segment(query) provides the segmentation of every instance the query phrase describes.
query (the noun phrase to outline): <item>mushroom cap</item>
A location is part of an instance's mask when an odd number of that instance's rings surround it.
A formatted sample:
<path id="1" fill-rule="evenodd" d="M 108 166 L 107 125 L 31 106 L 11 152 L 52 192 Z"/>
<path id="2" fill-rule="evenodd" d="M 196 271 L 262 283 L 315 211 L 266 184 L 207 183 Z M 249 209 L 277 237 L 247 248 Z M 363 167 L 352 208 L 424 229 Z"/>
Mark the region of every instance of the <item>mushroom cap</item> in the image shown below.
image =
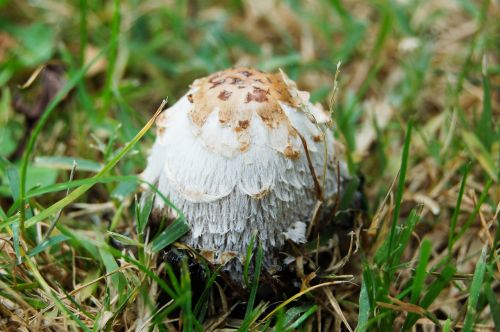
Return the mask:
<path id="1" fill-rule="evenodd" d="M 326 125 L 331 117 L 320 107 L 309 103 L 309 94 L 298 90 L 296 84 L 282 73 L 270 74 L 248 68 L 224 70 L 194 81 L 187 93 L 157 118 L 157 138 L 148 159 L 148 166 L 142 175 L 145 180 L 157 185 L 159 190 L 178 208 L 183 212 L 191 229 L 190 233 L 180 240 L 197 249 L 211 262 L 223 264 L 235 257 L 242 260 L 252 236 L 256 234 L 265 251 L 269 253 L 264 263 L 269 266 L 276 262 L 275 252 L 282 247 L 287 238 L 298 243 L 305 242 L 305 231 L 318 197 L 318 183 L 322 185 L 322 199 L 327 201 L 339 193 L 342 184 L 337 181 L 347 176 L 343 163 L 339 163 L 335 156 L 333 135 Z M 164 202 L 158 198 L 155 203 L 156 210 L 166 210 Z M 326 180 L 322 177 L 326 166 Z"/>

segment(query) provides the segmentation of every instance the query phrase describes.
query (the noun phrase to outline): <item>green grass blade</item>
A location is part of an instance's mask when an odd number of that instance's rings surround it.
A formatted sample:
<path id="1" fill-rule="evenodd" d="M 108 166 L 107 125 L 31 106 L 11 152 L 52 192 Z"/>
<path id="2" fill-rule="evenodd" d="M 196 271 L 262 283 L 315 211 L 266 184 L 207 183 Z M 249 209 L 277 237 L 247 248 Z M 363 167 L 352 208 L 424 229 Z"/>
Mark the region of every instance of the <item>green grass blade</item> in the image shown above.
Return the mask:
<path id="1" fill-rule="evenodd" d="M 127 281 L 122 273 L 118 272 L 108 277 L 107 285 L 110 289 L 114 291 L 113 297 L 117 295 L 119 298 L 119 304 L 121 304 L 125 297 L 128 293 Z M 101 256 L 101 260 L 106 269 L 106 273 L 112 272 L 118 269 L 119 266 L 112 254 L 108 251 L 101 247 L 99 250 Z"/>
<path id="2" fill-rule="evenodd" d="M 472 155 L 476 158 L 479 163 L 489 176 L 496 181 L 498 181 L 498 176 L 499 176 L 497 167 L 496 167 L 493 155 L 488 151 L 476 135 L 475 133 L 468 131 L 464 130 L 462 133 L 462 137 L 463 141 Z"/>
<path id="3" fill-rule="evenodd" d="M 401 162 L 398 186 L 395 199 L 395 207 L 393 213 L 393 218 L 390 231 L 389 238 L 387 256 L 386 260 L 389 266 L 393 265 L 392 264 L 392 256 L 391 256 L 396 234 L 396 230 L 398 223 L 403 194 L 407 168 L 408 166 L 408 160 L 411 137 L 412 127 L 412 120 L 409 120 L 407 127 L 406 134 Z"/>
<path id="4" fill-rule="evenodd" d="M 182 294 L 181 290 L 180 283 L 171 265 L 170 264 L 166 264 L 165 267 L 165 271 L 166 271 L 168 275 L 168 279 L 176 295 L 173 297 L 174 299 L 178 297 L 181 293 Z"/>
<path id="5" fill-rule="evenodd" d="M 415 271 L 415 275 L 413 279 L 412 286 L 410 301 L 413 305 L 417 303 L 423 288 L 426 276 L 427 276 L 427 267 L 431 254 L 432 244 L 428 239 L 424 239 L 421 245 L 419 259 L 418 264 Z"/>
<path id="6" fill-rule="evenodd" d="M 477 307 L 478 301 L 483 284 L 483 280 L 485 275 L 486 267 L 486 259 L 488 246 L 484 246 L 479 260 L 476 266 L 471 285 L 469 289 L 469 295 L 467 305 L 467 310 L 462 331 L 465 332 L 470 332 L 474 330 L 474 323 L 476 318 L 477 312 Z"/>
<path id="7" fill-rule="evenodd" d="M 68 300 L 84 315 L 88 318 L 94 320 L 95 318 L 95 316 L 91 313 L 84 309 L 82 305 L 69 293 L 62 287 L 61 288 L 62 292 L 63 292 Z"/>
<path id="8" fill-rule="evenodd" d="M 393 265 L 389 268 L 394 271 L 394 267 L 400 264 L 401 257 L 409 242 L 416 225 L 419 221 L 420 217 L 414 209 L 412 209 L 404 225 L 398 233 L 396 243 L 397 245 L 393 253 L 389 253 L 393 259 L 392 262 Z"/>
<path id="9" fill-rule="evenodd" d="M 135 295 L 135 291 L 129 291 L 126 296 L 122 302 L 114 311 L 112 318 L 111 318 L 107 321 L 105 330 L 106 332 L 111 331 L 113 331 L 113 324 L 119 314 L 123 312 L 126 308 L 130 301 Z"/>
<path id="10" fill-rule="evenodd" d="M 111 104 L 111 99 L 113 95 L 114 85 L 114 77 L 116 66 L 116 62 L 117 58 L 119 41 L 120 35 L 120 23 L 121 19 L 120 6 L 121 0 L 113 0 L 113 14 L 111 30 L 111 34 L 109 42 L 109 49 L 107 58 L 108 62 L 106 74 L 106 78 L 104 86 L 103 95 L 103 106 L 99 115 L 99 121 L 102 121 L 108 112 Z"/>
<path id="11" fill-rule="evenodd" d="M 451 320 L 448 318 L 445 322 L 443 326 L 443 332 L 452 332 L 451 324 Z"/>
<path id="12" fill-rule="evenodd" d="M 142 236 L 143 234 L 153 207 L 154 198 L 153 194 L 149 192 L 145 192 L 142 196 L 139 204 L 136 204 L 136 208 L 139 211 L 136 211 L 137 233 Z"/>
<path id="13" fill-rule="evenodd" d="M 39 167 L 43 167 L 48 168 L 64 170 L 71 170 L 73 167 L 73 163 L 77 163 L 77 169 L 80 171 L 98 172 L 102 169 L 102 164 L 91 160 L 80 158 L 69 157 L 63 156 L 39 156 L 34 159 L 34 164 Z"/>
<path id="14" fill-rule="evenodd" d="M 366 282 L 364 277 L 363 279 L 359 299 L 359 303 L 358 324 L 355 331 L 362 332 L 367 331 L 367 325 L 371 310 L 369 296 Z"/>
<path id="15" fill-rule="evenodd" d="M 455 267 L 451 265 L 447 265 L 441 272 L 435 281 L 431 285 L 422 299 L 419 304 L 422 308 L 427 309 L 432 303 L 439 295 L 444 288 L 446 288 L 449 283 L 452 279 L 456 271 Z M 404 328 L 410 328 L 415 324 L 419 317 L 417 314 L 411 313 L 407 317 Z"/>
<path id="16" fill-rule="evenodd" d="M 81 329 L 86 332 L 90 332 L 91 331 L 74 313 L 66 307 L 62 301 L 57 297 L 57 295 L 52 292 L 51 291 L 51 296 L 53 300 L 57 303 L 59 308 L 67 314 L 72 320 L 76 322 Z"/>
<path id="17" fill-rule="evenodd" d="M 238 329 L 238 332 L 245 332 L 250 330 L 250 328 L 265 311 L 267 308 L 267 304 L 263 303 L 261 303 L 258 305 L 246 315 L 243 321 Z"/>
<path id="18" fill-rule="evenodd" d="M 9 185 L 11 192 L 12 197 L 15 201 L 19 199 L 20 195 L 20 176 L 18 171 L 16 167 L 9 165 L 6 170 L 6 174 Z"/>
<path id="19" fill-rule="evenodd" d="M 85 58 L 85 53 L 87 46 L 88 37 L 87 20 L 88 9 L 87 0 L 79 0 L 80 23 L 80 27 L 79 31 L 80 33 L 80 39 L 79 58 L 80 66 L 83 66 Z"/>
<path id="20" fill-rule="evenodd" d="M 426 309 L 427 309 L 437 297 L 441 291 L 445 288 L 447 284 L 453 277 L 456 272 L 456 268 L 451 265 L 447 265 L 440 274 L 438 278 L 429 288 L 419 305 Z"/>
<path id="21" fill-rule="evenodd" d="M 318 307 L 317 305 L 313 305 L 306 311 L 296 320 L 285 329 L 285 331 L 293 331 L 300 327 L 302 323 L 306 321 L 309 317 L 317 311 Z"/>
<path id="22" fill-rule="evenodd" d="M 29 191 L 26 196 L 26 198 L 30 198 L 42 195 L 44 194 L 56 192 L 74 188 L 84 185 L 94 185 L 98 183 L 102 184 L 116 182 L 120 182 L 133 181 L 140 182 L 136 175 L 130 175 L 128 176 L 105 176 L 97 178 L 89 178 L 74 180 L 69 182 L 57 183 L 43 187 L 39 187 Z"/>
<path id="23" fill-rule="evenodd" d="M 488 197 L 488 192 L 493 183 L 494 182 L 490 179 L 485 185 L 479 199 L 474 208 L 472 212 L 469 216 L 464 224 L 461 228 L 459 232 L 454 239 L 455 242 L 462 237 L 475 219 L 482 205 L 486 200 Z"/>
<path id="24" fill-rule="evenodd" d="M 492 286 L 490 281 L 486 282 L 484 287 L 485 293 L 488 303 L 490 307 L 490 311 L 494 313 L 500 313 L 500 305 L 497 298 L 498 294 L 496 294 L 493 287 Z M 493 315 L 493 320 L 496 332 L 500 331 L 500 315 Z M 494 272 L 490 273 L 493 274 Z"/>
<path id="25" fill-rule="evenodd" d="M 178 218 L 163 231 L 152 241 L 151 245 L 151 249 L 153 253 L 158 252 L 174 242 L 185 234 L 189 231 L 189 227 L 183 218 Z"/>
<path id="26" fill-rule="evenodd" d="M 183 331 L 188 332 L 192 332 L 194 327 L 196 318 L 193 314 L 192 307 L 192 295 L 190 274 L 187 261 L 186 259 L 183 259 L 181 265 L 180 290 L 184 300 L 181 306 L 182 308 L 182 313 Z"/>
<path id="27" fill-rule="evenodd" d="M 451 255 L 453 247 L 455 241 L 454 237 L 455 237 L 456 226 L 464 192 L 468 174 L 470 170 L 471 164 L 467 163 L 465 167 L 459 192 L 458 197 L 454 211 L 451 219 L 449 235 L 448 244 L 448 255 Z"/>
<path id="28" fill-rule="evenodd" d="M 75 200 L 89 190 L 94 184 L 86 184 L 77 188 L 65 197 L 26 221 L 26 227 L 30 227 L 39 222 L 63 208 Z M 156 118 L 160 113 L 167 101 L 163 101 L 155 114 L 139 132 L 134 138 L 133 140 L 128 143 L 102 168 L 100 172 L 96 174 L 93 178 L 98 179 L 106 175 L 134 146 L 153 124 Z"/>
<path id="29" fill-rule="evenodd" d="M 243 268 L 243 276 L 244 282 L 247 287 L 250 287 L 249 279 L 248 277 L 248 273 L 251 262 L 252 254 L 254 249 L 254 245 L 256 236 L 254 235 L 250 238 L 250 242 L 247 248 L 244 265 Z"/>
<path id="30" fill-rule="evenodd" d="M 99 249 L 103 249 L 111 253 L 115 258 L 121 258 L 127 262 L 137 267 L 140 271 L 144 272 L 147 276 L 153 280 L 172 298 L 176 298 L 175 292 L 167 285 L 165 281 L 160 278 L 147 267 L 136 259 L 129 256 L 101 241 L 97 241 L 88 237 L 81 233 L 75 234 L 69 229 L 65 227 L 58 223 L 57 228 L 61 233 L 66 235 L 79 243 L 83 243 L 97 247 Z"/>
<path id="31" fill-rule="evenodd" d="M 208 308 L 206 301 L 207 302 L 210 292 L 210 290 L 223 266 L 219 266 L 216 270 L 211 273 L 210 277 L 206 282 L 205 287 L 203 291 L 198 300 L 194 309 L 194 314 L 197 318 L 199 321 L 203 321 L 206 313 L 206 309 Z"/>
<path id="32" fill-rule="evenodd" d="M 0 224 L 8 218 L 7 215 L 1 206 L 0 207 Z"/>
<path id="33" fill-rule="evenodd" d="M 128 246 L 135 246 L 139 247 L 143 246 L 143 244 L 134 239 L 131 238 L 122 234 L 111 231 L 107 231 L 106 234 L 113 238 L 116 241 L 123 245 Z"/>
<path id="34" fill-rule="evenodd" d="M 258 288 L 261 271 L 263 260 L 263 249 L 261 244 L 259 243 L 257 250 L 257 254 L 255 258 L 254 275 L 253 273 L 252 285 L 246 309 L 245 320 L 246 320 L 250 317 L 253 310 Z"/>
<path id="35" fill-rule="evenodd" d="M 483 110 L 480 117 L 477 127 L 477 134 L 488 151 L 491 151 L 492 144 L 495 139 L 496 134 L 493 127 L 495 123 L 492 112 L 491 91 L 490 83 L 487 72 L 486 58 L 484 58 L 483 63 L 482 84 L 483 82 Z"/>
<path id="36" fill-rule="evenodd" d="M 427 274 L 427 267 L 431 254 L 432 246 L 431 242 L 426 238 L 422 243 L 420 249 L 419 263 L 416 268 L 415 275 L 412 281 L 411 290 L 410 303 L 417 304 L 422 292 Z M 404 322 L 402 330 L 405 331 L 409 330 L 414 324 L 415 314 L 409 314 Z"/>
<path id="37" fill-rule="evenodd" d="M 49 118 L 59 104 L 69 92 L 79 82 L 83 79 L 85 74 L 97 61 L 106 51 L 106 46 L 85 66 L 75 73 L 61 89 L 57 94 L 50 102 L 42 114 L 42 115 L 32 131 L 22 157 L 20 168 L 20 181 L 19 194 L 21 203 L 20 208 L 20 227 L 21 233 L 24 237 L 25 227 L 25 221 L 26 215 L 24 203 L 25 201 L 27 169 L 30 157 L 37 139 Z M 54 210 L 55 213 L 59 208 Z"/>
<path id="38" fill-rule="evenodd" d="M 63 242 L 68 240 L 70 238 L 69 237 L 65 235 L 60 234 L 49 238 L 38 245 L 29 251 L 28 254 L 29 257 L 33 257 L 44 251 L 49 248 L 55 245 Z"/>
<path id="39" fill-rule="evenodd" d="M 281 325 L 284 326 L 292 324 L 295 319 L 312 307 L 310 306 L 312 305 L 300 305 L 302 306 L 292 307 L 286 311 L 287 312 L 283 314 L 284 310 L 279 310 L 276 316 L 277 320 L 277 321 L 281 320 Z M 275 326 L 278 325 L 277 323 Z"/>
<path id="40" fill-rule="evenodd" d="M 66 315 L 73 321 L 77 323 L 78 325 L 83 331 L 90 332 L 90 329 L 70 310 L 66 306 L 59 298 L 50 287 L 42 276 L 39 271 L 36 267 L 34 262 L 32 262 L 31 258 L 25 259 L 25 261 L 32 272 L 35 279 L 39 285 L 41 285 L 45 292 L 51 299 L 60 311 L 61 311 Z"/>
<path id="41" fill-rule="evenodd" d="M 13 245 L 16 258 L 16 264 L 20 264 L 22 261 L 22 259 L 20 247 L 20 233 L 19 224 L 16 224 L 12 226 Z"/>
<path id="42" fill-rule="evenodd" d="M 70 182 L 60 183 L 34 189 L 29 192 L 26 197 L 29 198 L 38 196 L 43 194 L 65 190 L 77 187 L 87 186 L 88 185 L 91 187 L 96 184 L 101 183 L 107 183 L 125 181 L 134 181 L 138 183 L 147 185 L 151 191 L 152 191 L 162 199 L 166 205 L 175 210 L 183 220 L 185 220 L 182 211 L 178 210 L 154 185 L 140 179 L 136 176 L 104 176 L 100 177 L 95 177 L 78 180 L 74 180 Z M 0 222 L 0 230 L 18 221 L 18 216 L 6 217 Z M 19 200 L 12 206 L 15 207 L 19 205 Z"/>

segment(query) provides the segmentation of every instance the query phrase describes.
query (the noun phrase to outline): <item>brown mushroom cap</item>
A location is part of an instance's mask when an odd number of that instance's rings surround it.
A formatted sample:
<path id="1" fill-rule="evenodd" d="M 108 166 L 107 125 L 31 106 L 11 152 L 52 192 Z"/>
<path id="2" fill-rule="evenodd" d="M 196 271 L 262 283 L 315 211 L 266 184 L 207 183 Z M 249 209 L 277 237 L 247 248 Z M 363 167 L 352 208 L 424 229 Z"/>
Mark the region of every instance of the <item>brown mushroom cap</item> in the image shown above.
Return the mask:
<path id="1" fill-rule="evenodd" d="M 269 74 L 249 68 L 238 68 L 225 70 L 195 81 L 192 86 L 198 89 L 188 97 L 194 104 L 193 110 L 189 114 L 194 123 L 200 127 L 204 125 L 208 117 L 213 111 L 218 109 L 220 123 L 230 125 L 235 131 L 247 130 L 253 113 L 258 114 L 262 121 L 271 128 L 277 128 L 281 122 L 290 122 L 278 102 L 282 102 L 293 107 L 299 107 L 300 101 L 292 97 L 286 84 L 280 74 Z"/>

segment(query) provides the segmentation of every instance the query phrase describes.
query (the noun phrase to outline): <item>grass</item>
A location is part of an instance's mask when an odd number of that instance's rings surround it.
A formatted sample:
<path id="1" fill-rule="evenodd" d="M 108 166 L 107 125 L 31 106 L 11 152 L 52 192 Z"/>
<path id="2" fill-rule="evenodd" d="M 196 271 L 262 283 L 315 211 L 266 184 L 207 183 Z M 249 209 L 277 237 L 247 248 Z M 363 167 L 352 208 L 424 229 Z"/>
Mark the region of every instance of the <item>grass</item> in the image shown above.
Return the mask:
<path id="1" fill-rule="evenodd" d="M 491 1 L 443 1 L 337 0 L 264 2 L 218 1 L 211 3 L 191 1 L 110 1 L 36 2 L 0 0 L 0 261 L 0 329 L 112 331 L 118 330 L 199 331 L 223 328 L 234 330 L 312 331 L 416 331 L 425 330 L 500 331 L 499 188 L 500 169 L 499 88 L 498 4 Z M 150 129 L 166 97 L 172 105 L 194 79 L 227 67 L 246 64 L 270 71 L 281 69 L 327 108 L 339 61 L 341 65 L 333 111 L 334 134 L 343 145 L 350 172 L 363 174 L 367 206 L 366 213 L 347 214 L 357 182 L 352 183 L 333 222 L 337 225 L 293 253 L 306 272 L 296 277 L 301 289 L 283 292 L 270 302 L 260 299 L 258 288 L 264 274 L 259 267 L 263 256 L 256 241 L 253 256 L 250 248 L 244 270 L 248 296 L 239 299 L 219 275 L 221 270 L 204 265 L 207 282 L 195 297 L 197 284 L 185 258 L 175 268 L 160 259 L 163 248 L 173 245 L 188 229 L 180 210 L 178 219 L 151 238 L 145 226 L 151 212 L 151 201 L 137 193 L 144 184 L 136 175 L 144 169 L 147 152 L 155 137 Z M 349 261 L 342 260 L 342 244 L 351 242 Z M 346 235 L 342 227 L 349 215 L 353 235 Z M 248 268 L 252 260 L 257 268 Z"/>

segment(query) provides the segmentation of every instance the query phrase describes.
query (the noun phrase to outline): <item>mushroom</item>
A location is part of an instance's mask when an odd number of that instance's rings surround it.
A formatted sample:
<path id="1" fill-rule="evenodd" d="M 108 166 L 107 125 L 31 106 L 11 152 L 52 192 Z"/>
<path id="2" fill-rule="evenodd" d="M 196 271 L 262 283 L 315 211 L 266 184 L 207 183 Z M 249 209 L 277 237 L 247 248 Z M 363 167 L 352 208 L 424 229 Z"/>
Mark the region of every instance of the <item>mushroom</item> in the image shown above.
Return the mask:
<path id="1" fill-rule="evenodd" d="M 197 250 L 211 263 L 224 265 L 234 280 L 241 280 L 242 263 L 253 235 L 261 243 L 264 253 L 264 268 L 269 270 L 278 263 L 278 253 L 287 240 L 297 243 L 305 243 L 308 226 L 319 200 L 330 206 L 340 192 L 347 173 L 335 153 L 333 135 L 327 126 L 331 116 L 318 105 L 313 105 L 309 100 L 309 93 L 298 90 L 296 84 L 283 73 L 270 74 L 248 68 L 227 69 L 194 81 L 187 93 L 157 118 L 157 137 L 148 159 L 148 166 L 142 174 L 143 179 L 153 184 L 185 215 L 190 231 L 180 241 Z M 161 199 L 155 199 L 154 210 L 164 215 L 172 213 Z"/>

